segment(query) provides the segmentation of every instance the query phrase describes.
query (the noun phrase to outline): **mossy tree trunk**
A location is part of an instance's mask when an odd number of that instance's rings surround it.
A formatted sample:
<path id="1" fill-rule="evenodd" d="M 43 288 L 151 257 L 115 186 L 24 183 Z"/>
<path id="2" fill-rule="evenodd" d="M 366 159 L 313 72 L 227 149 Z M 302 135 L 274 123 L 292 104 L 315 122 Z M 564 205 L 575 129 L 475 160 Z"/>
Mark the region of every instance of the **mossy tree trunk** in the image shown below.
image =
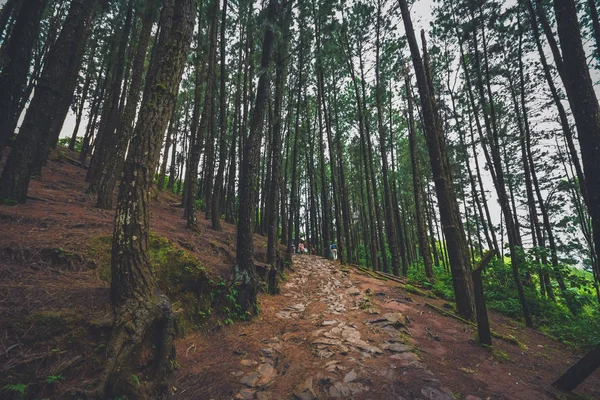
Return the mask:
<path id="1" fill-rule="evenodd" d="M 111 268 L 112 277 L 110 295 L 115 312 L 115 326 L 108 348 L 108 358 L 101 388 L 105 396 L 123 395 L 137 396 L 139 389 L 132 380 L 133 366 L 139 364 L 139 356 L 147 339 L 151 338 L 152 356 L 145 367 L 153 369 L 143 374 L 153 377 L 154 381 L 161 381 L 169 370 L 171 361 L 174 357 L 174 340 L 173 315 L 169 299 L 158 290 L 155 277 L 150 264 L 148 248 L 150 190 L 158 159 L 158 149 L 162 144 L 164 133 L 176 103 L 178 88 L 188 52 L 194 25 L 195 0 L 166 0 L 161 15 L 161 29 L 149 69 L 143 98 L 132 140 L 131 149 L 127 156 L 119 192 L 113 237 Z"/>

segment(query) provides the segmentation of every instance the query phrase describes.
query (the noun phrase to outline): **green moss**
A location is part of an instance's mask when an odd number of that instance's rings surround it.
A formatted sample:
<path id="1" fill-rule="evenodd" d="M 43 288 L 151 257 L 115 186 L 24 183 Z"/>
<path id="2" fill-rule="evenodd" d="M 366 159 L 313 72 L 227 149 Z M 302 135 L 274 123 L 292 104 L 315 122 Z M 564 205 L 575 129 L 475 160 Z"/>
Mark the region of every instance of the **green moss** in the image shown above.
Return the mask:
<path id="1" fill-rule="evenodd" d="M 31 328 L 30 335 L 34 336 L 38 339 L 52 337 L 73 329 L 82 323 L 81 316 L 69 310 L 60 310 L 56 311 L 42 311 L 34 312 L 29 315 L 23 320 L 18 323 L 15 327 L 17 331 L 22 330 L 18 328 L 28 329 Z"/>
<path id="2" fill-rule="evenodd" d="M 179 335 L 184 335 L 187 331 L 200 329 L 212 320 L 221 318 L 229 324 L 236 320 L 243 320 L 247 318 L 236 301 L 237 289 L 228 285 L 222 278 L 211 279 L 208 275 L 205 268 L 195 254 L 164 238 L 151 231 L 148 246 L 151 265 L 157 279 L 159 288 L 168 296 L 171 301 L 176 320 L 176 329 Z M 100 277 L 110 283 L 111 272 L 110 267 L 112 237 L 98 237 L 91 240 L 88 244 L 88 251 L 100 267 Z"/>

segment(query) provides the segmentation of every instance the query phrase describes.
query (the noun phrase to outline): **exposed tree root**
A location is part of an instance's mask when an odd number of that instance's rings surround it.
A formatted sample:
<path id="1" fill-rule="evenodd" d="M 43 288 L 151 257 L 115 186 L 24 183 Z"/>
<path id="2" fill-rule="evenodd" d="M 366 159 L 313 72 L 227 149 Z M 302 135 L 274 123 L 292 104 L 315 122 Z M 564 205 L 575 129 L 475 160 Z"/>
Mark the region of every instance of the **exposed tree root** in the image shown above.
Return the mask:
<path id="1" fill-rule="evenodd" d="M 169 299 L 164 294 L 157 292 L 152 299 L 133 299 L 118 307 L 115 314 L 115 324 L 111 339 L 107 349 L 108 355 L 106 366 L 98 386 L 97 393 L 103 397 L 112 398 L 116 396 L 126 396 L 131 399 L 142 398 L 157 398 L 166 394 L 165 376 L 172 370 L 175 356 L 174 337 L 175 339 L 174 317 Z M 150 377 L 149 383 L 141 383 L 136 373 L 142 371 L 144 376 Z"/>

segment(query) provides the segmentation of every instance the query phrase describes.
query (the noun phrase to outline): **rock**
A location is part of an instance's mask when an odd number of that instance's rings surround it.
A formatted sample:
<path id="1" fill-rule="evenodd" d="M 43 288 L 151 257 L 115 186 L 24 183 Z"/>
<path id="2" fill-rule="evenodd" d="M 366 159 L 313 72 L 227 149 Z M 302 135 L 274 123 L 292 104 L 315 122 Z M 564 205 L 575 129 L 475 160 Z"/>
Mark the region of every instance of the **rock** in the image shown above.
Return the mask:
<path id="1" fill-rule="evenodd" d="M 356 296 L 361 294 L 361 292 L 358 288 L 352 287 L 346 291 L 347 294 L 352 296 Z"/>
<path id="2" fill-rule="evenodd" d="M 297 386 L 293 393 L 294 397 L 299 400 L 317 400 L 318 398 L 316 393 L 313 388 L 313 378 L 309 377 L 303 382 Z"/>
<path id="3" fill-rule="evenodd" d="M 408 324 L 408 320 L 406 316 L 401 313 L 387 313 L 382 316 L 388 321 L 388 322 L 396 328 L 404 327 Z"/>
<path id="4" fill-rule="evenodd" d="M 408 346 L 400 343 L 392 343 L 388 344 L 384 344 L 382 347 L 387 350 L 391 352 L 398 353 L 410 352 L 411 350 L 412 349 Z"/>
<path id="5" fill-rule="evenodd" d="M 358 378 L 358 374 L 356 373 L 354 369 L 353 369 L 345 375 L 343 381 L 346 383 L 352 382 L 356 380 Z"/>
<path id="6" fill-rule="evenodd" d="M 409 352 L 405 352 L 403 353 L 398 353 L 391 356 L 389 357 L 392 359 L 400 361 L 402 365 L 406 366 L 407 365 L 411 362 L 416 361 L 420 361 L 420 359 L 415 353 Z"/>
<path id="7" fill-rule="evenodd" d="M 453 398 L 451 395 L 442 390 L 430 387 L 426 387 L 421 389 L 421 394 L 428 400 L 452 400 Z"/>
<path id="8" fill-rule="evenodd" d="M 232 371 L 230 375 L 234 377 L 239 377 L 244 375 L 244 372 L 242 371 L 234 371 L 233 373 Z"/>
<path id="9" fill-rule="evenodd" d="M 264 356 L 268 357 L 272 357 L 273 353 L 273 350 L 270 348 L 264 348 L 261 350 Z"/>
<path id="10" fill-rule="evenodd" d="M 339 321 L 335 320 L 327 320 L 322 322 L 321 326 L 329 326 L 334 325 Z"/>
<path id="11" fill-rule="evenodd" d="M 338 346 L 342 344 L 340 340 L 333 339 L 327 338 L 318 338 L 313 341 L 312 344 L 315 345 L 321 344 L 324 345 Z"/>
<path id="12" fill-rule="evenodd" d="M 246 359 L 242 359 L 240 362 L 241 365 L 246 366 L 253 366 L 258 364 L 257 362 L 252 360 Z"/>
<path id="13" fill-rule="evenodd" d="M 251 389 L 245 388 L 244 387 L 235 397 L 235 399 L 242 400 L 250 400 L 254 398 L 255 391 Z"/>
<path id="14" fill-rule="evenodd" d="M 335 382 L 329 389 L 330 396 L 335 397 L 347 398 L 352 395 L 355 395 L 362 392 L 368 391 L 368 388 L 357 382 L 341 383 L 343 382 Z"/>
<path id="15" fill-rule="evenodd" d="M 260 375 L 260 377 L 257 382 L 257 386 L 264 386 L 271 382 L 274 378 L 277 373 L 275 369 L 272 365 L 268 363 L 263 363 L 265 364 L 261 364 L 258 368 L 258 372 Z"/>
<path id="16" fill-rule="evenodd" d="M 342 338 L 347 339 L 360 339 L 361 335 L 359 331 L 354 328 L 353 328 L 347 327 L 349 328 L 344 329 L 341 334 Z"/>
<path id="17" fill-rule="evenodd" d="M 260 377 L 258 372 L 250 372 L 242 377 L 239 382 L 249 387 L 253 387 L 257 386 L 257 383 Z"/>
<path id="18" fill-rule="evenodd" d="M 358 339 L 347 339 L 346 341 L 354 347 L 364 351 L 371 354 L 382 354 L 382 350 L 378 348 L 375 346 L 370 345 L 362 340 Z"/>

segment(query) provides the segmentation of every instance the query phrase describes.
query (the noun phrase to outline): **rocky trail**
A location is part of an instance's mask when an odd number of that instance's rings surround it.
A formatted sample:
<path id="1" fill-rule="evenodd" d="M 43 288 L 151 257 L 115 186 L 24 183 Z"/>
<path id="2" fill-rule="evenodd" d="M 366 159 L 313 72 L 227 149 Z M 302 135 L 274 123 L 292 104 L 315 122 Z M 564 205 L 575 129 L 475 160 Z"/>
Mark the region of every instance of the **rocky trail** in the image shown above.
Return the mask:
<path id="1" fill-rule="evenodd" d="M 261 297 L 261 316 L 252 322 L 235 324 L 211 335 L 186 337 L 178 342 L 178 360 L 181 366 L 171 382 L 172 397 L 184 399 L 257 399 L 262 400 L 293 399 L 308 400 L 329 398 L 350 399 L 407 399 L 440 400 L 457 398 L 468 399 L 529 399 L 558 398 L 549 384 L 575 357 L 559 344 L 533 331 L 527 332 L 502 319 L 492 319 L 495 328 L 507 328 L 512 338 L 518 336 L 521 343 L 536 343 L 518 345 L 495 341 L 493 350 L 483 348 L 473 340 L 475 329 L 459 321 L 428 311 L 425 303 L 442 305 L 439 301 L 404 292 L 396 282 L 377 280 L 316 256 L 294 256 L 294 271 L 283 284 L 281 295 Z M 580 388 L 582 392 L 595 398 L 600 395 L 600 378 L 597 373 Z"/>

